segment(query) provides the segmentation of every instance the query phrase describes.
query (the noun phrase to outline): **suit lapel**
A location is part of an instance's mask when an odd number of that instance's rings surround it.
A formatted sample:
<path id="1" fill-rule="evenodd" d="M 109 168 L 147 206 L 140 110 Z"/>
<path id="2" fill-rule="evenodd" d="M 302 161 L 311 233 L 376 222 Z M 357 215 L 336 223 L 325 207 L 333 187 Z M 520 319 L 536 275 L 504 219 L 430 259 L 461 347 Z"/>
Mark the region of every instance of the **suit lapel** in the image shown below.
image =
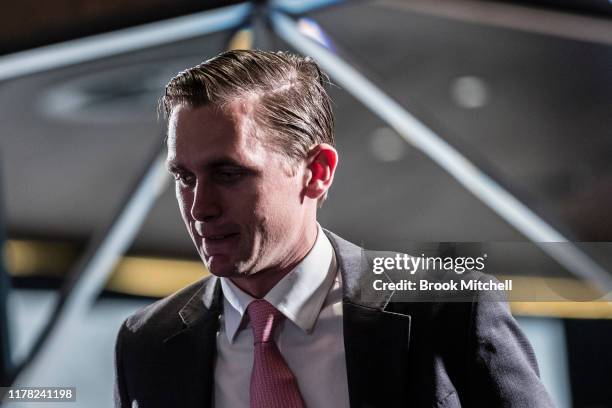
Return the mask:
<path id="1" fill-rule="evenodd" d="M 325 231 L 331 242 L 337 255 L 339 268 L 342 277 L 343 293 L 343 313 L 344 339 L 350 404 L 352 408 L 378 406 L 393 407 L 402 401 L 407 401 L 408 377 L 408 356 L 411 316 L 384 310 L 391 298 L 393 292 L 383 291 L 373 291 L 365 279 L 370 272 L 361 248 L 340 238 L 329 231 Z"/>
<path id="2" fill-rule="evenodd" d="M 216 334 L 218 330 L 220 309 L 220 286 L 217 278 L 213 276 L 205 281 L 204 285 L 196 292 L 179 312 L 184 325 L 164 340 L 170 356 L 176 356 L 174 360 L 178 366 L 172 372 L 182 377 L 179 379 L 181 392 L 179 398 L 182 402 L 179 406 L 189 408 L 203 408 L 212 407 L 213 401 L 214 373 L 214 365 L 216 354 Z"/>

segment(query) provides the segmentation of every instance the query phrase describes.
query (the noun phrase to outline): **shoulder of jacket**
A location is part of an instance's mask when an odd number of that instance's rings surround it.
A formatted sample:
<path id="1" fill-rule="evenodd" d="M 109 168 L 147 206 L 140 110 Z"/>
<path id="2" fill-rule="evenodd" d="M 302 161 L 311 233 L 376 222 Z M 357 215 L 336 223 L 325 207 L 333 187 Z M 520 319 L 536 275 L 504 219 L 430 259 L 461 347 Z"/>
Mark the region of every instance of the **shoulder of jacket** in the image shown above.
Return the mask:
<path id="1" fill-rule="evenodd" d="M 125 320 L 124 325 L 125 329 L 132 333 L 137 333 L 145 331 L 149 328 L 153 328 L 158 329 L 165 326 L 174 326 L 178 324 L 183 324 L 178 313 L 192 297 L 204 286 L 209 283 L 212 276 L 208 276 L 198 281 L 193 283 L 170 295 L 140 309 L 131 315 Z"/>

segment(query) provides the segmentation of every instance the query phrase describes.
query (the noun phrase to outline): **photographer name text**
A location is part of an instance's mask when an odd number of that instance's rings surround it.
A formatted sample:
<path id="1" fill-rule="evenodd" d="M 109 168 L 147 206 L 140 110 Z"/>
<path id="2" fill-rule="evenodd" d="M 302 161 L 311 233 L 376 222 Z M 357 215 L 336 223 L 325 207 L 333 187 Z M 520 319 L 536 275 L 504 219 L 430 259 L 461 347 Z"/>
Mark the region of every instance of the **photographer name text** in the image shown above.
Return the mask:
<path id="1" fill-rule="evenodd" d="M 512 291 L 512 279 L 507 279 L 502 282 L 496 280 L 482 281 L 477 279 L 469 280 L 451 280 L 444 282 L 433 282 L 425 279 L 421 279 L 417 281 L 413 281 L 404 279 L 397 282 L 388 282 L 378 279 L 373 281 L 373 289 L 379 291 L 469 291 Z"/>

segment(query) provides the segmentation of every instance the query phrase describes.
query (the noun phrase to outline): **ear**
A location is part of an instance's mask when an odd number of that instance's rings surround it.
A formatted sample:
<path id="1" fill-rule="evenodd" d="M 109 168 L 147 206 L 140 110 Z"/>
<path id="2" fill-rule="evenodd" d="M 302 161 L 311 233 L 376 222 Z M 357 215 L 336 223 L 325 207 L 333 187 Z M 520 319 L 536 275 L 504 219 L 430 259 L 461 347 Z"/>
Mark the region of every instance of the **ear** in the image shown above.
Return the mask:
<path id="1" fill-rule="evenodd" d="M 324 195 L 332 183 L 338 161 L 338 153 L 334 147 L 326 143 L 322 143 L 313 147 L 309 153 L 307 159 L 307 165 L 305 189 L 305 196 L 314 200 L 316 200 Z"/>

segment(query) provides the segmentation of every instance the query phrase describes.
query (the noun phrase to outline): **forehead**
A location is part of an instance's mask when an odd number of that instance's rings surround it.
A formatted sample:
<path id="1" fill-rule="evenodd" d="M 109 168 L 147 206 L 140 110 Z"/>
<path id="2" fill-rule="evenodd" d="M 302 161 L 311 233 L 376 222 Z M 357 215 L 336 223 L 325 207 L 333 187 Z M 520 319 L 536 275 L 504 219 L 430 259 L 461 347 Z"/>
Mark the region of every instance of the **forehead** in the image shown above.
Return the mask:
<path id="1" fill-rule="evenodd" d="M 173 110 L 169 121 L 167 145 L 168 149 L 168 161 L 183 165 L 192 164 L 200 164 L 196 162 L 216 159 L 227 156 L 233 159 L 253 159 L 253 155 L 262 153 L 263 147 L 259 141 L 250 108 L 244 104 L 235 103 L 222 110 L 218 108 L 210 106 L 199 107 L 179 106 Z"/>

